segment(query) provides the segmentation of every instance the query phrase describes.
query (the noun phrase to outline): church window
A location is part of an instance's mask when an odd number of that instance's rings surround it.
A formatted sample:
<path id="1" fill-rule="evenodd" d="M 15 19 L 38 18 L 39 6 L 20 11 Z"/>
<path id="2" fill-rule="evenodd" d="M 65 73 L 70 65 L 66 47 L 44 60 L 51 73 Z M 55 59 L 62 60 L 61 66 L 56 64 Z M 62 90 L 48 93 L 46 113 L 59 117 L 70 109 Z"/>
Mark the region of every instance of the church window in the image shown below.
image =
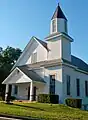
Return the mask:
<path id="1" fill-rule="evenodd" d="M 67 21 L 65 21 L 65 31 L 67 34 Z"/>
<path id="2" fill-rule="evenodd" d="M 88 81 L 85 81 L 85 94 L 88 98 Z"/>
<path id="3" fill-rule="evenodd" d="M 67 95 L 70 95 L 70 77 L 71 76 L 67 75 Z"/>
<path id="4" fill-rule="evenodd" d="M 18 91 L 18 86 L 15 85 L 14 88 L 14 94 L 17 95 Z"/>
<path id="5" fill-rule="evenodd" d="M 53 20 L 52 23 L 52 32 L 56 32 L 56 20 Z"/>
<path id="6" fill-rule="evenodd" d="M 55 94 L 55 75 L 50 75 L 50 94 Z"/>
<path id="7" fill-rule="evenodd" d="M 37 61 L 37 52 L 36 52 L 32 54 L 31 59 L 31 63 L 36 63 Z"/>
<path id="8" fill-rule="evenodd" d="M 80 96 L 80 79 L 76 79 L 76 83 L 77 89 L 77 96 Z"/>

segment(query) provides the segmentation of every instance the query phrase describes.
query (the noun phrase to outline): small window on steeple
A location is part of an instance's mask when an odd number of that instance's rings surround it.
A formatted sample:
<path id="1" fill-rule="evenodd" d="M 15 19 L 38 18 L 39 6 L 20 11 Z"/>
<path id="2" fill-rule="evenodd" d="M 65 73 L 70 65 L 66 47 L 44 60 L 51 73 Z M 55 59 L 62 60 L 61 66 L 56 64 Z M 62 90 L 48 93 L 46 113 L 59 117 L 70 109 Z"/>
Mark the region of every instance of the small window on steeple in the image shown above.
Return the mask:
<path id="1" fill-rule="evenodd" d="M 67 34 L 67 21 L 65 21 L 65 31 Z"/>
<path id="2" fill-rule="evenodd" d="M 56 32 L 56 20 L 53 20 L 52 23 L 52 32 Z"/>

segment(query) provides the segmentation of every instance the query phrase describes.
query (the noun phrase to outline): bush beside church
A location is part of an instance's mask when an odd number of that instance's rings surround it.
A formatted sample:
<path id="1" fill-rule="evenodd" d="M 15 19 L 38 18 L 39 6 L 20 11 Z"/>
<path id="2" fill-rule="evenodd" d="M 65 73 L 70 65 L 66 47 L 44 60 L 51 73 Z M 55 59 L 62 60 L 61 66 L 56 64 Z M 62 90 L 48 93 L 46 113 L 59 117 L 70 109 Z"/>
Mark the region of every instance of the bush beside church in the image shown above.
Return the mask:
<path id="1" fill-rule="evenodd" d="M 43 103 L 47 103 L 58 104 L 59 102 L 59 96 L 57 95 L 45 94 L 39 94 L 38 97 L 38 102 Z"/>

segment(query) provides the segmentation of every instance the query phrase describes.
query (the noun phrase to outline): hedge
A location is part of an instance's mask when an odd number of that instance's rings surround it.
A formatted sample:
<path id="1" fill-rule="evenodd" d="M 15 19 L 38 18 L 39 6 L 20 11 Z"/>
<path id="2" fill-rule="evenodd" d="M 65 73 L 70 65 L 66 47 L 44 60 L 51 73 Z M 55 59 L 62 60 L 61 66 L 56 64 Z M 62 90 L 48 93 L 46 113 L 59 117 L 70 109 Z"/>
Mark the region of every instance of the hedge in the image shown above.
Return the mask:
<path id="1" fill-rule="evenodd" d="M 67 98 L 65 101 L 66 105 L 74 108 L 81 108 L 82 104 L 82 99 L 77 99 L 71 98 Z"/>
<path id="2" fill-rule="evenodd" d="M 12 101 L 16 100 L 16 97 L 15 96 L 11 96 L 10 99 L 10 101 Z"/>
<path id="3" fill-rule="evenodd" d="M 7 96 L 6 101 L 7 103 L 11 103 L 9 102 L 16 100 L 16 97 L 14 96 Z"/>
<path id="4" fill-rule="evenodd" d="M 57 95 L 44 94 L 39 94 L 38 97 L 38 102 L 43 103 L 47 103 L 58 104 L 59 102 L 59 96 Z"/>

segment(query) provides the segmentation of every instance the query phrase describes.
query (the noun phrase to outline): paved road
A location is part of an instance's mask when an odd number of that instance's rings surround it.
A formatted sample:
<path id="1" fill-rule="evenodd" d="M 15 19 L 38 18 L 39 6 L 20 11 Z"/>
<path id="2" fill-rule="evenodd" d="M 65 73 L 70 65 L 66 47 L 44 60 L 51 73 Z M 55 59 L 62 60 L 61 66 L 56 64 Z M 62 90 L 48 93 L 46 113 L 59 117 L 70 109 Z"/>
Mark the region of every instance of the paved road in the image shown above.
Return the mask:
<path id="1" fill-rule="evenodd" d="M 22 120 L 20 119 L 16 119 L 3 117 L 0 117 L 0 120 Z"/>

